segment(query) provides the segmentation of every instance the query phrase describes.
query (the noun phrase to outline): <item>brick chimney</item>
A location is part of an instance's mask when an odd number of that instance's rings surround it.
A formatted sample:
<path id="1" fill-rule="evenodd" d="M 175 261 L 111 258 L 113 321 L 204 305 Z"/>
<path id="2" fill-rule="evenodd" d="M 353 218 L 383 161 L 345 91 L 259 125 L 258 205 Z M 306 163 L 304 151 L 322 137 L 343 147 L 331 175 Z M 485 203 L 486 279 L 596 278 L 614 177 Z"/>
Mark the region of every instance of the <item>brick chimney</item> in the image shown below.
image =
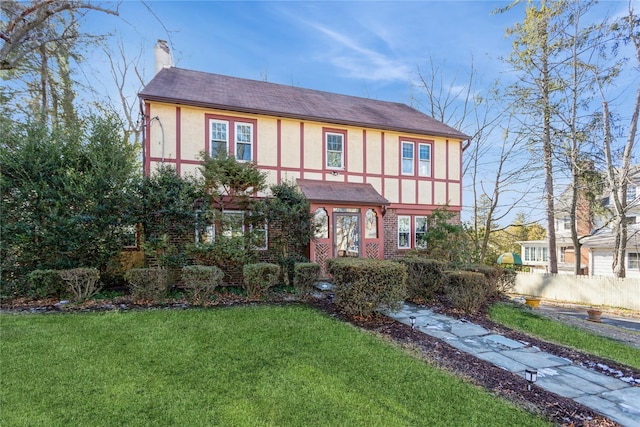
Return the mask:
<path id="1" fill-rule="evenodd" d="M 154 48 L 155 66 L 155 75 L 164 68 L 173 67 L 173 62 L 170 50 L 167 41 L 158 39 L 157 43 Z"/>

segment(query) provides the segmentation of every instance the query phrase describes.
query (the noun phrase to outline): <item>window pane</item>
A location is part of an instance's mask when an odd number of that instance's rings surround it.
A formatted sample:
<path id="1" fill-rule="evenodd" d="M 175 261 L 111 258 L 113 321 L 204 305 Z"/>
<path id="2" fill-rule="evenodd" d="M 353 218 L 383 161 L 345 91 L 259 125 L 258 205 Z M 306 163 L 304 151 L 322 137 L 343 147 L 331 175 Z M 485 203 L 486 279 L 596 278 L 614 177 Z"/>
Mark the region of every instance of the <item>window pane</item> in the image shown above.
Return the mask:
<path id="1" fill-rule="evenodd" d="M 415 217 L 415 240 L 416 238 L 415 246 L 418 248 L 426 248 L 427 244 L 426 238 L 427 226 L 427 217 Z"/>
<path id="2" fill-rule="evenodd" d="M 223 215 L 225 224 L 224 225 L 224 229 L 222 235 L 226 237 L 235 237 L 243 235 L 244 228 L 243 213 L 241 212 L 224 212 Z"/>
<path id="3" fill-rule="evenodd" d="M 410 248 L 410 237 L 411 217 L 407 216 L 398 216 L 398 248 Z"/>
<path id="4" fill-rule="evenodd" d="M 214 157 L 227 149 L 228 135 L 227 131 L 228 129 L 228 123 L 220 121 L 210 121 L 210 155 Z"/>
<path id="5" fill-rule="evenodd" d="M 250 161 L 252 160 L 251 151 L 251 144 L 238 143 L 237 145 L 236 143 L 236 159 L 239 160 L 246 161 Z"/>
<path id="6" fill-rule="evenodd" d="M 414 174 L 414 145 L 411 143 L 402 142 L 402 174 Z"/>
<path id="7" fill-rule="evenodd" d="M 315 237 L 319 239 L 325 238 L 325 239 L 329 237 L 328 220 L 328 215 L 325 209 L 321 208 L 318 208 L 315 213 L 314 217 L 315 227 L 316 225 L 315 232 Z"/>
<path id="8" fill-rule="evenodd" d="M 424 144 L 420 144 L 419 149 L 419 176 L 431 176 L 431 164 L 430 153 L 431 149 L 430 145 Z"/>
<path id="9" fill-rule="evenodd" d="M 343 150 L 343 135 L 337 134 L 326 134 L 326 145 L 327 167 L 336 168 L 342 168 Z"/>
<path id="10" fill-rule="evenodd" d="M 365 215 L 365 238 L 377 238 L 377 217 L 375 211 L 372 209 L 368 209 Z"/>
<path id="11" fill-rule="evenodd" d="M 640 269 L 640 254 L 638 253 L 628 253 L 628 269 L 632 270 L 630 269 L 636 270 Z"/>
<path id="12" fill-rule="evenodd" d="M 253 137 L 252 135 L 253 127 L 251 124 L 241 123 L 237 123 L 236 126 L 235 143 L 236 141 L 236 159 L 243 161 L 252 161 L 252 149 Z"/>

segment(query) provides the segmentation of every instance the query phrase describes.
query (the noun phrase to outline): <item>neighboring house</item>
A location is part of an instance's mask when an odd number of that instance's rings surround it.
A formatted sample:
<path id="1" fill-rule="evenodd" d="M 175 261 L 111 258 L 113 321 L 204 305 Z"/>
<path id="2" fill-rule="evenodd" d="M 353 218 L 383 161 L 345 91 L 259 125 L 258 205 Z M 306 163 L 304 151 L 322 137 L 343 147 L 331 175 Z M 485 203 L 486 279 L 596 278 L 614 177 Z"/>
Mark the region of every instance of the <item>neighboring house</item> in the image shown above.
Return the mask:
<path id="1" fill-rule="evenodd" d="M 202 150 L 212 156 L 222 149 L 232 153 L 238 161 L 255 163 L 268 177 L 268 184 L 294 180 L 310 202 L 318 223 L 323 225 L 310 249 L 310 260 L 323 264 L 327 258 L 342 256 L 393 258 L 410 249 L 424 245 L 421 237 L 426 231 L 428 216 L 436 209 L 446 207 L 459 215 L 462 204 L 462 155 L 468 136 L 404 104 L 380 101 L 170 67 L 156 66 L 158 72 L 139 95 L 144 104 L 146 121 L 144 145 L 144 171 L 148 175 L 162 163 L 172 165 L 182 174 L 196 174 Z"/>
<path id="2" fill-rule="evenodd" d="M 575 270 L 575 250 L 571 235 L 572 218 L 570 209 L 571 203 L 571 185 L 560 196 L 555 205 L 556 256 L 558 261 L 558 273 L 565 274 L 573 274 Z M 523 241 L 515 242 L 521 245 L 521 255 L 523 266 L 527 266 L 533 271 L 548 272 L 548 258 L 549 244 L 548 240 L 537 240 L 533 241 Z M 593 227 L 591 211 L 589 203 L 579 194 L 576 212 L 576 231 L 581 241 L 589 236 Z M 581 259 L 580 266 L 581 274 L 588 274 L 589 268 L 589 253 L 583 246 L 581 250 Z"/>
<path id="3" fill-rule="evenodd" d="M 607 228 L 602 230 L 585 240 L 583 247 L 589 248 L 590 262 L 591 268 L 589 274 L 595 276 L 613 276 L 613 250 L 616 237 L 612 230 Z M 628 225 L 625 261 L 626 277 L 631 278 L 640 278 L 640 224 Z"/>
<path id="4" fill-rule="evenodd" d="M 626 196 L 627 209 L 625 214 L 627 225 L 627 239 L 625 259 L 626 277 L 640 277 L 640 165 L 634 165 L 630 168 Z M 611 215 L 605 215 L 597 219 L 597 225 L 602 228 L 584 241 L 584 246 L 590 250 L 590 275 L 613 276 L 613 252 L 616 236 L 609 226 Z M 612 197 L 610 191 L 602 199 L 603 206 L 608 213 L 613 211 Z"/>

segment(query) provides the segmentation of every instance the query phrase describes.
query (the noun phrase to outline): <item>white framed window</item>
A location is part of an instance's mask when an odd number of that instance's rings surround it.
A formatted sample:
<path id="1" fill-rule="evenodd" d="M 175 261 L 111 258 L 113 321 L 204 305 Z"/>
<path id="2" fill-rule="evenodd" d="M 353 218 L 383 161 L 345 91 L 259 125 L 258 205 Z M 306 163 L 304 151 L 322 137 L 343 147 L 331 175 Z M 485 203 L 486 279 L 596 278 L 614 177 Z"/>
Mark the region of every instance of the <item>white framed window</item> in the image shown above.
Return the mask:
<path id="1" fill-rule="evenodd" d="M 401 146 L 402 156 L 402 175 L 414 175 L 414 142 L 402 142 Z"/>
<path id="2" fill-rule="evenodd" d="M 335 133 L 327 132 L 325 136 L 326 140 L 326 167 L 334 169 L 342 169 L 344 164 L 344 135 L 339 133 Z"/>
<path id="3" fill-rule="evenodd" d="M 415 224 L 415 248 L 419 248 L 423 249 L 427 247 L 426 235 L 427 229 L 427 216 L 417 216 L 414 218 Z"/>
<path id="4" fill-rule="evenodd" d="M 544 262 L 548 261 L 548 247 L 524 247 L 524 260 L 532 262 Z"/>
<path id="5" fill-rule="evenodd" d="M 124 226 L 122 229 L 123 233 L 122 238 L 123 247 L 129 249 L 138 248 L 138 232 L 136 226 L 130 225 L 132 226 Z"/>
<path id="6" fill-rule="evenodd" d="M 410 249 L 411 245 L 411 216 L 398 216 L 398 249 Z"/>
<path id="7" fill-rule="evenodd" d="M 570 230 L 571 228 L 571 216 L 564 216 L 562 219 L 562 225 L 564 230 Z"/>
<path id="8" fill-rule="evenodd" d="M 250 123 L 241 123 L 239 122 L 235 124 L 235 143 L 236 159 L 239 161 L 252 161 L 253 159 L 252 153 L 253 137 L 253 125 Z"/>
<path id="9" fill-rule="evenodd" d="M 640 270 L 640 253 L 636 253 L 630 252 L 628 253 L 627 254 L 628 260 L 628 264 L 627 269 L 630 270 Z"/>
<path id="10" fill-rule="evenodd" d="M 222 213 L 223 219 L 223 228 L 220 234 L 225 237 L 243 237 L 247 228 L 245 221 L 245 211 L 225 211 Z M 265 250 L 268 248 L 268 225 L 266 221 L 258 225 L 248 225 L 251 232 L 251 243 L 254 249 Z M 215 241 L 216 232 L 215 225 L 211 224 L 205 228 L 201 234 L 196 228 L 196 242 L 205 243 L 209 243 Z"/>
<path id="11" fill-rule="evenodd" d="M 261 224 L 249 227 L 252 231 L 252 244 L 255 249 L 260 250 L 264 250 L 268 249 L 268 225 L 265 219 L 265 222 Z"/>
<path id="12" fill-rule="evenodd" d="M 229 122 L 224 120 L 210 119 L 210 146 L 209 153 L 211 157 L 215 157 L 222 152 L 228 152 L 229 136 Z"/>
<path id="13" fill-rule="evenodd" d="M 420 143 L 418 151 L 419 152 L 418 161 L 418 170 L 419 176 L 426 177 L 431 177 L 431 144 L 426 144 Z"/>

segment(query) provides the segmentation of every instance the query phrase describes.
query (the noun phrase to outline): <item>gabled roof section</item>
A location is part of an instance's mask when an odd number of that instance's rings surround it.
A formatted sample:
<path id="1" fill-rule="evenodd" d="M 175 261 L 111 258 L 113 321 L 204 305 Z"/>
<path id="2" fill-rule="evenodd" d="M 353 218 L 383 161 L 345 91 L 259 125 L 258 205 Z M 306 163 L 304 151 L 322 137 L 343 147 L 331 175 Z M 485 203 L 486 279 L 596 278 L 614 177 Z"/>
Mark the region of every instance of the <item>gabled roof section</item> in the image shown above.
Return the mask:
<path id="1" fill-rule="evenodd" d="M 138 95 L 145 100 L 172 103 L 239 112 L 261 114 L 347 125 L 466 140 L 471 139 L 467 135 L 404 104 L 343 95 L 260 81 L 239 78 L 171 67 L 162 69 Z"/>
<path id="2" fill-rule="evenodd" d="M 365 183 L 353 183 L 337 182 L 297 179 L 297 184 L 301 191 L 310 202 L 339 204 L 356 205 L 383 206 L 389 205 L 388 200 L 378 193 L 371 184 Z"/>

